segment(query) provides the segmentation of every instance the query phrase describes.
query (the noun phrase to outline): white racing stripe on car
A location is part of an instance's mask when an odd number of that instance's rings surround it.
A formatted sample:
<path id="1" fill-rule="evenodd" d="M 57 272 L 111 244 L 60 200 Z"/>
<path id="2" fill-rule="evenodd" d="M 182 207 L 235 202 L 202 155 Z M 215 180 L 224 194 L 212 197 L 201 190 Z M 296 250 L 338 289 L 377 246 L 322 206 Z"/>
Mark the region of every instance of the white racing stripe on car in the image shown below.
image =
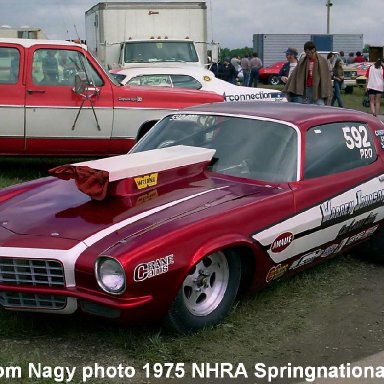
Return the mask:
<path id="1" fill-rule="evenodd" d="M 339 235 L 342 228 L 360 220 L 367 218 L 370 214 L 375 215 L 371 222 L 372 224 L 376 223 L 384 218 L 384 185 L 380 182 L 380 178 L 376 177 L 352 189 L 331 198 L 305 211 L 299 213 L 256 234 L 251 237 L 268 250 L 268 254 L 275 263 L 279 263 L 314 248 L 335 240 L 339 237 L 341 239 L 348 236 L 348 231 Z M 276 252 L 272 252 L 270 247 L 276 239 L 283 234 L 288 234 L 293 233 L 293 238 L 283 250 Z M 324 215 L 324 212 L 327 208 L 329 212 Z"/>
<path id="2" fill-rule="evenodd" d="M 76 285 L 75 281 L 74 268 L 76 262 L 79 256 L 90 246 L 116 231 L 130 224 L 184 202 L 209 193 L 215 191 L 227 188 L 227 186 L 223 186 L 191 195 L 154 208 L 122 221 L 100 231 L 92 235 L 80 242 L 75 246 L 67 250 L 61 250 L 45 248 L 30 248 L 8 247 L 0 247 L 0 256 L 7 257 L 13 257 L 41 259 L 53 259 L 61 261 L 64 267 L 66 283 L 66 287 L 72 287 Z"/>

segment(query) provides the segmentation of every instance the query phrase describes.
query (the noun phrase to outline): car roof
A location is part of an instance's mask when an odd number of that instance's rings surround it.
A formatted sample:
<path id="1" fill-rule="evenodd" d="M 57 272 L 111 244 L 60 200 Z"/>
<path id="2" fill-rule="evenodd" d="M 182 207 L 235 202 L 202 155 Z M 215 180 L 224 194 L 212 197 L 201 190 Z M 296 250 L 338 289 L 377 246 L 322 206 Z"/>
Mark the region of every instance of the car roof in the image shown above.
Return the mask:
<path id="1" fill-rule="evenodd" d="M 215 77 L 214 73 L 207 69 L 200 67 L 171 66 L 160 66 L 154 65 L 150 67 L 146 66 L 134 66 L 127 68 L 117 70 L 113 70 L 113 73 L 119 74 L 123 74 L 131 78 L 140 75 L 154 75 L 179 74 L 183 75 L 206 76 Z"/>
<path id="2" fill-rule="evenodd" d="M 296 103 L 270 103 L 262 102 L 258 103 L 252 102 L 238 102 L 236 103 L 219 103 L 207 104 L 188 108 L 179 112 L 182 113 L 186 111 L 197 112 L 203 112 L 217 114 L 222 114 L 237 115 L 240 117 L 256 117 L 276 120 L 293 124 L 306 130 L 307 126 L 325 124 L 334 121 L 353 121 L 363 123 L 371 122 L 377 125 L 382 123 L 374 117 L 364 112 L 349 109 L 326 106 L 308 105 Z"/>

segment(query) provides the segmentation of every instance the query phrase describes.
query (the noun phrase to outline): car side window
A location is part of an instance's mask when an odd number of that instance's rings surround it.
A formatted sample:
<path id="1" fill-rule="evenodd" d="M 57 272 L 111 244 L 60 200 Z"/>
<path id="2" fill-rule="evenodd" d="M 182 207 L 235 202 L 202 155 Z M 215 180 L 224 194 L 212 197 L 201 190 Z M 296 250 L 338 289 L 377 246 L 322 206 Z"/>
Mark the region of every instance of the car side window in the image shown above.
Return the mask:
<path id="1" fill-rule="evenodd" d="M 136 76 L 131 79 L 127 82 L 128 85 L 132 85 L 153 86 L 172 86 L 171 81 L 169 75 L 156 74 L 153 74 L 149 75 L 142 75 Z"/>
<path id="2" fill-rule="evenodd" d="M 16 84 L 18 80 L 20 71 L 19 66 L 20 68 L 20 54 L 18 49 L 9 47 L 0 47 L 0 84 Z"/>
<path id="3" fill-rule="evenodd" d="M 95 85 L 102 85 L 103 82 L 97 73 L 80 52 L 66 49 L 39 49 L 34 52 L 33 59 L 33 71 L 32 76 L 34 84 L 50 85 L 55 86 L 74 86 L 75 82 L 75 76 L 77 72 L 86 72 L 89 79 L 89 82 Z"/>
<path id="4" fill-rule="evenodd" d="M 173 86 L 179 88 L 185 88 L 198 90 L 202 88 L 202 84 L 197 80 L 193 77 L 188 75 L 171 75 L 171 78 Z"/>
<path id="5" fill-rule="evenodd" d="M 338 122 L 334 123 L 313 127 L 307 131 L 305 143 L 305 155 L 304 178 L 307 179 L 324 176 L 349 170 L 370 164 L 376 160 L 377 155 L 370 132 L 366 124 L 355 122 Z"/>

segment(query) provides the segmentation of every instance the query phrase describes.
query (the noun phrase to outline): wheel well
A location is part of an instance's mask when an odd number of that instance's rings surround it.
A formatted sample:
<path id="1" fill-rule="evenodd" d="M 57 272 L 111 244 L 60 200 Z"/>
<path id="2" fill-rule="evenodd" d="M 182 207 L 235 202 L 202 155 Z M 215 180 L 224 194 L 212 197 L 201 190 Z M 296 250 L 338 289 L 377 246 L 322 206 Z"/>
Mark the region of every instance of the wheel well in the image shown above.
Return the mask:
<path id="1" fill-rule="evenodd" d="M 253 278 L 256 266 L 254 254 L 251 249 L 245 246 L 236 246 L 238 247 L 228 248 L 223 251 L 229 255 L 235 255 L 241 258 L 241 280 L 239 289 L 238 296 L 243 296 L 250 288 Z"/>
<path id="2" fill-rule="evenodd" d="M 143 137 L 156 123 L 158 121 L 154 120 L 152 121 L 148 121 L 143 124 L 139 129 L 137 136 L 137 141 Z"/>

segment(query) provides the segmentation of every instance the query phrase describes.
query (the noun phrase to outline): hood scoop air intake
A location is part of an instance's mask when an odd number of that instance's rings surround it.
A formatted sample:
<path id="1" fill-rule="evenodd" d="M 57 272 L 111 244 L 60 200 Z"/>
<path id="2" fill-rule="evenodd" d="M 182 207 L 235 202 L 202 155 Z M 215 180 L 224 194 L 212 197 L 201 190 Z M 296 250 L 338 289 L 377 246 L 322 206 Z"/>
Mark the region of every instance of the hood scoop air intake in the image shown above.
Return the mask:
<path id="1" fill-rule="evenodd" d="M 51 175 L 64 180 L 74 179 L 79 190 L 95 200 L 102 200 L 109 196 L 136 196 L 144 192 L 146 193 L 156 188 L 202 173 L 213 157 L 216 150 L 197 147 L 179 145 L 175 146 L 124 155 L 59 166 L 48 171 Z"/>

